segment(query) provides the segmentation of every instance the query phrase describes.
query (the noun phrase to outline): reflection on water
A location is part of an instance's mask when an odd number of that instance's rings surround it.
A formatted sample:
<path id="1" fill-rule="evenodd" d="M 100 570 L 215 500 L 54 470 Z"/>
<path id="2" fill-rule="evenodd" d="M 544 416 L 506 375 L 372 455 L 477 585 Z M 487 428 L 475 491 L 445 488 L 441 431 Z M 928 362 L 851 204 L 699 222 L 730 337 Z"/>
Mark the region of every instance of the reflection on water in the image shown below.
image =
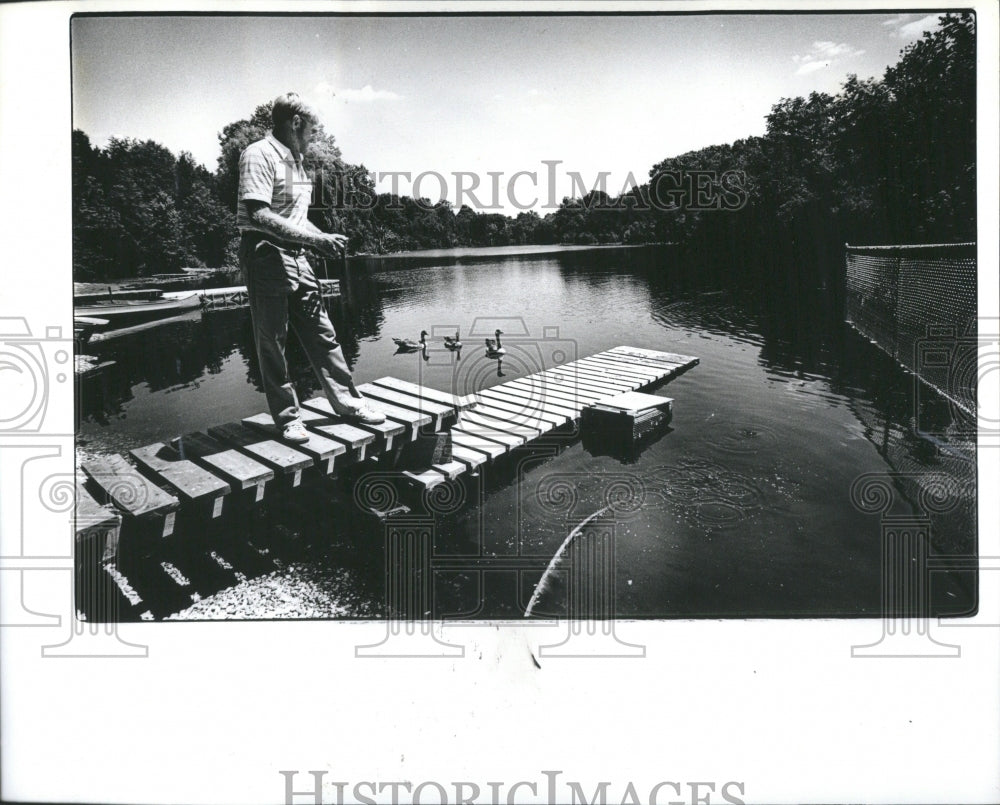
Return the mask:
<path id="1" fill-rule="evenodd" d="M 607 505 L 606 494 L 616 484 L 639 484 L 642 503 L 635 511 L 616 511 L 615 612 L 628 617 L 842 615 L 878 616 L 881 600 L 881 529 L 885 516 L 926 515 L 936 549 L 952 554 L 975 553 L 975 448 L 946 403 L 915 385 L 895 364 L 845 326 L 832 294 L 796 283 L 727 280 L 660 247 L 495 254 L 449 252 L 354 260 L 329 311 L 358 383 L 388 375 L 463 394 L 622 344 L 698 356 L 702 363 L 661 390 L 676 401 L 670 429 L 626 458 L 585 445 L 577 436 L 549 441 L 548 449 L 491 468 L 464 505 L 434 521 L 434 556 L 532 555 L 543 567 L 487 572 L 450 565 L 434 572 L 436 616 L 520 617 L 545 564 L 580 521 Z M 120 451 L 234 420 L 265 409 L 247 308 L 222 311 L 89 346 L 87 352 L 118 363 L 108 375 L 80 387 L 79 434 L 87 449 Z M 365 518 L 302 518 L 281 526 L 320 547 L 295 559 L 379 578 L 382 527 Z M 931 592 L 939 612 L 967 612 L 975 602 L 975 577 L 956 573 L 936 582 Z M 851 502 L 852 484 L 873 472 L 889 479 L 896 498 L 882 514 Z M 290 338 L 289 361 L 301 396 L 313 396 L 319 387 L 298 344 Z M 572 504 L 559 508 L 538 493 L 556 475 L 571 478 Z M 323 497 L 324 512 L 354 506 L 351 488 L 309 492 Z M 430 332 L 427 351 L 396 355 L 393 337 L 416 339 L 421 329 Z M 554 583 L 538 611 L 558 612 L 565 604 L 564 584 Z M 377 583 L 347 616 L 382 611 Z M 489 358 L 484 340 L 501 328 L 506 355 Z M 461 331 L 463 349 L 447 349 L 443 339 Z"/>

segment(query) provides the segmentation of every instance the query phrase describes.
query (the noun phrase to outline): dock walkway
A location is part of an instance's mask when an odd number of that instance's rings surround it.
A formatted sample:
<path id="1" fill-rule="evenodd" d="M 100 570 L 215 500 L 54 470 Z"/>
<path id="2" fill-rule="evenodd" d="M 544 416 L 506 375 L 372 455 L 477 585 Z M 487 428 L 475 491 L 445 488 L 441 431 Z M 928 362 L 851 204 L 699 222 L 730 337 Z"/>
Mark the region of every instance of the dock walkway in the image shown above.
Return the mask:
<path id="1" fill-rule="evenodd" d="M 98 508 L 106 519 L 118 512 L 125 522 L 141 521 L 164 538 L 173 532 L 176 516 L 201 519 L 221 518 L 234 501 L 253 507 L 277 485 L 297 487 L 306 472 L 328 476 L 364 462 L 377 462 L 398 471 L 400 482 L 422 491 L 476 472 L 514 450 L 545 435 L 578 423 L 583 409 L 597 401 L 669 381 L 700 362 L 694 357 L 619 345 L 607 351 L 518 378 L 461 397 L 388 376 L 358 387 L 386 413 L 386 423 L 368 426 L 349 423 L 334 415 L 325 397 L 303 402 L 304 420 L 311 440 L 295 446 L 281 441 L 269 413 L 259 413 L 198 432 L 132 450 L 129 457 L 114 455 L 83 462 L 87 496 L 77 497 L 77 517 L 91 523 Z M 450 434 L 450 459 L 435 458 L 419 446 L 446 432 Z M 90 531 L 78 529 L 78 540 Z"/>
<path id="2" fill-rule="evenodd" d="M 218 309 L 245 306 L 250 302 L 246 286 L 229 286 L 231 287 L 200 289 L 195 292 L 200 296 L 202 309 Z M 319 279 L 320 291 L 324 299 L 340 295 L 340 281 L 336 279 Z M 190 291 L 183 292 L 168 292 L 163 294 L 164 298 L 170 298 L 187 295 Z"/>

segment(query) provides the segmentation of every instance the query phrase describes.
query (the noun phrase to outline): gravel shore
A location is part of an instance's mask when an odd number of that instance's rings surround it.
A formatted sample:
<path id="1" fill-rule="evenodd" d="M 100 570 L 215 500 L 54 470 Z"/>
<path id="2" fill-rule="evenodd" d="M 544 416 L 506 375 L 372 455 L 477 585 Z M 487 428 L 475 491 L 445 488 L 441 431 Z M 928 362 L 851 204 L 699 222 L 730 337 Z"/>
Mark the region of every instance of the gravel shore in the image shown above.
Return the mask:
<path id="1" fill-rule="evenodd" d="M 350 571 L 346 569 L 328 569 L 302 563 L 294 563 L 260 577 L 244 580 L 233 586 L 206 597 L 178 612 L 168 616 L 165 620 L 192 620 L 354 618 L 379 617 L 381 613 L 367 600 L 359 595 Z"/>

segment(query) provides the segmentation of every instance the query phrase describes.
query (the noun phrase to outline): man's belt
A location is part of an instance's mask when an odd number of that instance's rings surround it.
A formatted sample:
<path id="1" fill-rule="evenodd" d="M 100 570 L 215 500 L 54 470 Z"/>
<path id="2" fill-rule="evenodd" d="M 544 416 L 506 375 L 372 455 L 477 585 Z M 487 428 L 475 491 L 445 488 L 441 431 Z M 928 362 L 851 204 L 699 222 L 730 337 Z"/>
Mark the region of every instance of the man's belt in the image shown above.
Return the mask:
<path id="1" fill-rule="evenodd" d="M 250 247 L 256 249 L 262 242 L 266 242 L 280 249 L 292 252 L 299 253 L 304 252 L 307 247 L 303 244 L 284 241 L 269 234 L 257 231 L 247 230 L 242 233 L 242 237 L 248 240 Z"/>

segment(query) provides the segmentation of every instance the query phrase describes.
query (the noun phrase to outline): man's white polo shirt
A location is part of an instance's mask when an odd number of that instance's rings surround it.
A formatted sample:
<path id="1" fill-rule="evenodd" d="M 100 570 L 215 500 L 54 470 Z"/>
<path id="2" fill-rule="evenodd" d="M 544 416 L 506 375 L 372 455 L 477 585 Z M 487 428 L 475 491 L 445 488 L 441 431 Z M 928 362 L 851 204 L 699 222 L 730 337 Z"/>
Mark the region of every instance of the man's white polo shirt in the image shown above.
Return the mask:
<path id="1" fill-rule="evenodd" d="M 257 230 L 246 211 L 244 201 L 255 200 L 267 203 L 273 211 L 291 223 L 301 225 L 305 223 L 312 194 L 312 181 L 300 162 L 296 162 L 290 150 L 270 133 L 264 139 L 254 142 L 242 152 L 239 163 L 239 178 L 237 223 L 240 231 Z"/>

